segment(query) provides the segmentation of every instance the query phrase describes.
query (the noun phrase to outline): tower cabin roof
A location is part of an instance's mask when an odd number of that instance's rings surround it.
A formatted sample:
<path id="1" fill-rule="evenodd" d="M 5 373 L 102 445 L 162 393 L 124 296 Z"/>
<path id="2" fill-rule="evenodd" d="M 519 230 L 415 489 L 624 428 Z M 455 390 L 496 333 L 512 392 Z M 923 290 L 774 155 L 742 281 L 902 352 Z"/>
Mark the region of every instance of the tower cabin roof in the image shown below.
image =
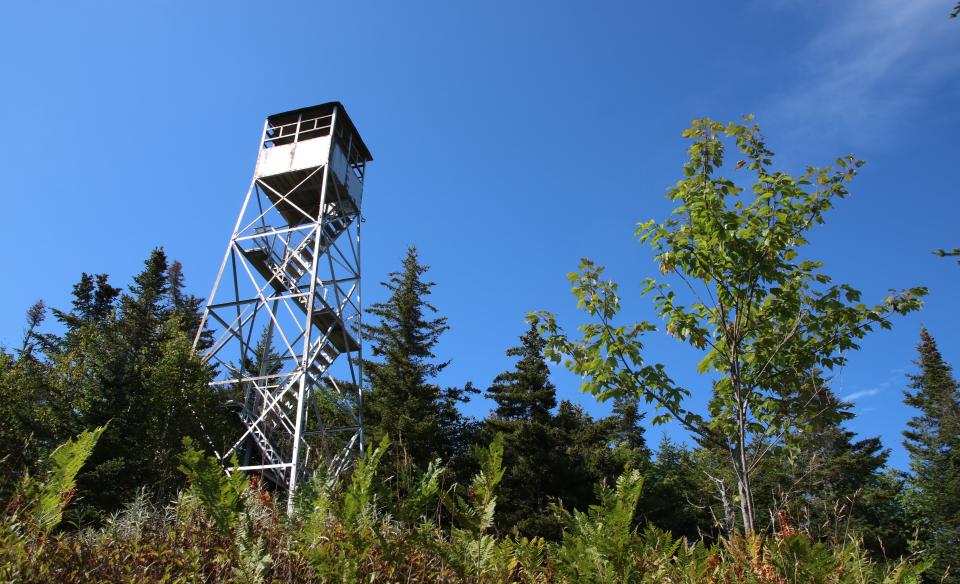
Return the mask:
<path id="1" fill-rule="evenodd" d="M 295 124 L 299 119 L 308 120 L 332 114 L 336 107 L 337 111 L 337 124 L 347 131 L 347 135 L 352 134 L 354 146 L 366 162 L 372 161 L 373 157 L 346 111 L 342 103 L 338 101 L 334 101 L 296 109 L 271 115 L 266 119 L 271 127 L 278 127 L 290 124 Z M 275 144 L 294 141 L 286 137 L 287 133 L 283 132 L 284 137 L 273 140 Z M 328 129 L 324 134 L 330 133 Z"/>

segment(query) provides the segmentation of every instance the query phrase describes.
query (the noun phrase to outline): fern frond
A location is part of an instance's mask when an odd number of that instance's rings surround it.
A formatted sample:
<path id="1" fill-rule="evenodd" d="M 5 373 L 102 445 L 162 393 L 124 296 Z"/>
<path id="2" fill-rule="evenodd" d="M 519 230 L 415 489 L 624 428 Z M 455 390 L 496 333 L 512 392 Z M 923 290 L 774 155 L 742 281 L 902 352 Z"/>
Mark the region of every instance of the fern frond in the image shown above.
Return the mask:
<path id="1" fill-rule="evenodd" d="M 372 503 L 373 495 L 372 484 L 381 460 L 391 444 L 388 436 L 384 436 L 379 445 L 370 453 L 357 461 L 351 480 L 344 494 L 341 518 L 345 525 L 355 527 L 369 514 L 368 510 Z"/>
<path id="2" fill-rule="evenodd" d="M 192 493 L 199 499 L 204 509 L 214 521 L 218 530 L 223 534 L 227 534 L 236 521 L 243 508 L 243 495 L 249 484 L 249 480 L 243 472 L 227 474 L 214 457 L 206 456 L 203 451 L 194 449 L 190 437 L 184 437 L 183 441 L 186 451 L 180 455 L 181 463 L 179 470 L 187 476 Z M 230 465 L 239 466 L 235 454 Z"/>
<path id="3" fill-rule="evenodd" d="M 63 511 L 73 497 L 77 475 L 92 453 L 97 442 L 107 426 L 105 425 L 90 431 L 84 430 L 74 439 L 69 440 L 54 450 L 49 459 L 49 469 L 46 479 L 40 482 L 30 478 L 25 479 L 22 490 L 31 503 L 29 513 L 31 518 L 42 532 L 47 532 L 58 526 L 62 519 Z"/>

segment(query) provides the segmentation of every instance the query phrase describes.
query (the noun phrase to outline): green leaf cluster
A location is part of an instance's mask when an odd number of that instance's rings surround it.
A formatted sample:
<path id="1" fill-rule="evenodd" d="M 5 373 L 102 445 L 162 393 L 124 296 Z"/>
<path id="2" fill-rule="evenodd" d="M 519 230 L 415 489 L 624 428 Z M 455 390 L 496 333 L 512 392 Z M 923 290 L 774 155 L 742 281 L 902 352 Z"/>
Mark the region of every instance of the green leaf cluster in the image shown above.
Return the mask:
<path id="1" fill-rule="evenodd" d="M 577 304 L 592 320 L 579 328 L 579 338 L 571 339 L 548 312 L 532 313 L 531 319 L 548 339 L 547 354 L 584 378 L 582 389 L 602 400 L 633 393 L 652 406 L 654 425 L 676 420 L 706 446 L 729 451 L 737 483 L 742 527 L 748 531 L 756 527 L 751 476 L 764 457 L 789 433 L 805 427 L 824 412 L 812 406 L 823 391 L 820 376 L 842 366 L 868 332 L 891 327 L 891 316 L 919 310 L 925 287 L 896 291 L 872 306 L 861 302 L 861 292 L 846 284 L 838 284 L 822 271 L 822 262 L 800 257 L 812 228 L 824 222 L 826 213 L 848 194 L 847 186 L 864 164 L 852 156 L 837 158 L 833 166 L 811 167 L 796 177 L 773 167 L 773 155 L 751 117 L 738 124 L 697 118 L 683 135 L 691 142 L 682 177 L 666 194 L 675 205 L 671 218 L 641 222 L 635 232 L 640 241 L 650 246 L 663 279 L 646 278 L 642 293 L 650 298 L 662 326 L 645 322 L 623 325 L 616 322 L 620 309 L 618 285 L 603 276 L 603 268 L 586 258 L 570 277 Z M 712 395 L 706 417 L 686 406 L 691 389 L 677 385 L 660 364 L 645 361 L 643 336 L 658 330 L 703 354 L 698 370 L 708 377 Z M 748 187 L 740 186 L 726 174 L 744 174 Z M 739 160 L 732 165 L 725 160 L 731 145 Z"/>

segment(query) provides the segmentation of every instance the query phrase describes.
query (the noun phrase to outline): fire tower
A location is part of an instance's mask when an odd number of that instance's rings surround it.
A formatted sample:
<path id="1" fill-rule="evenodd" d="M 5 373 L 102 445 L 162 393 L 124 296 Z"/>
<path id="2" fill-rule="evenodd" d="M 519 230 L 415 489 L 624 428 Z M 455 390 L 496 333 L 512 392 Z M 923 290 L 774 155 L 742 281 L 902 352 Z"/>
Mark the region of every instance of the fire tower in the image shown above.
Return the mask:
<path id="1" fill-rule="evenodd" d="M 363 448 L 360 275 L 360 213 L 366 164 L 373 159 L 341 103 L 333 102 L 268 116 L 265 122 L 253 177 L 202 318 L 210 333 L 199 333 L 194 345 L 217 372 L 212 389 L 227 396 L 240 421 L 237 438 L 220 457 L 226 462 L 236 453 L 240 470 L 255 472 L 292 494 L 300 481 L 322 466 L 329 475 L 337 476 Z"/>

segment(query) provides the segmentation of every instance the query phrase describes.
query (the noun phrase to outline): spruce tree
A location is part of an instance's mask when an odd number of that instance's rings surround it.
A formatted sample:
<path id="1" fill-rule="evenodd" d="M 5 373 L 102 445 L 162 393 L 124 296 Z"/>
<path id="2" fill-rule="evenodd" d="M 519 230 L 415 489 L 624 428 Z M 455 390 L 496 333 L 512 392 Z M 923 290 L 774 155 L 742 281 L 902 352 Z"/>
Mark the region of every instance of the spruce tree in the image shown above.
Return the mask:
<path id="1" fill-rule="evenodd" d="M 282 361 L 281 357 L 274 348 L 273 339 L 273 332 L 271 327 L 264 327 L 251 355 L 243 360 L 242 370 L 245 375 L 256 377 L 274 375 L 280 372 L 282 368 Z"/>
<path id="2" fill-rule="evenodd" d="M 811 400 L 810 407 L 820 412 L 809 425 L 788 435 L 784 446 L 777 449 L 759 474 L 761 489 L 774 496 L 764 503 L 773 511 L 786 507 L 813 537 L 827 538 L 850 529 L 862 537 L 865 546 L 878 557 L 897 557 L 906 552 L 907 527 L 899 504 L 900 486 L 895 476 L 886 467 L 889 451 L 883 447 L 879 437 L 856 438 L 856 434 L 845 427 L 845 423 L 854 418 L 850 403 L 841 401 L 819 375 L 813 375 L 813 381 L 818 387 Z"/>
<path id="3" fill-rule="evenodd" d="M 496 523 L 502 532 L 516 531 L 525 536 L 537 535 L 552 539 L 560 538 L 562 525 L 550 507 L 551 502 L 562 501 L 567 508 L 583 510 L 596 501 L 593 485 L 604 480 L 611 484 L 627 466 L 636 467 L 649 460 L 643 447 L 643 429 L 639 427 L 640 415 L 624 401 L 619 411 L 609 418 L 595 420 L 578 406 L 566 401 L 557 404 L 556 389 L 551 380 L 544 353 L 545 342 L 532 324 L 520 338 L 520 344 L 507 350 L 506 355 L 518 358 L 513 368 L 496 376 L 485 395 L 497 404 L 483 424 L 482 439 L 488 441 L 498 434 L 503 434 L 505 475 L 498 494 Z"/>
<path id="4" fill-rule="evenodd" d="M 101 322 L 111 314 L 115 307 L 114 303 L 121 290 L 108 284 L 108 274 L 91 274 L 83 273 L 79 282 L 74 286 L 73 291 L 72 311 L 68 313 L 55 309 L 52 311 L 57 319 L 64 323 L 69 330 L 74 330 L 85 324 L 93 322 Z"/>
<path id="5" fill-rule="evenodd" d="M 0 501 L 5 501 L 24 473 L 36 474 L 47 454 L 60 443 L 60 439 L 74 428 L 71 412 L 65 401 L 65 396 L 52 381 L 51 364 L 43 359 L 37 344 L 44 345 L 38 329 L 47 314 L 42 301 L 38 301 L 27 311 L 27 327 L 19 350 L 10 353 L 0 347 L 0 420 L 0 462 Z"/>
<path id="6" fill-rule="evenodd" d="M 554 487 L 557 498 L 562 500 L 568 508 L 583 510 L 595 502 L 595 484 L 602 482 L 612 485 L 628 465 L 634 468 L 641 466 L 626 460 L 616 448 L 610 448 L 614 443 L 612 418 L 594 419 L 582 406 L 566 400 L 561 400 L 552 421 L 555 433 L 559 456 L 554 473 L 556 483 Z"/>
<path id="7" fill-rule="evenodd" d="M 920 545 L 937 558 L 933 573 L 937 577 L 948 572 L 945 582 L 960 582 L 960 386 L 953 376 L 951 367 L 943 358 L 934 339 L 925 328 L 920 330 L 918 373 L 909 376 L 911 391 L 905 391 L 905 403 L 920 411 L 908 423 L 904 444 L 910 455 L 910 484 Z"/>
<path id="8" fill-rule="evenodd" d="M 531 324 L 528 330 L 521 338 L 520 346 L 508 349 L 505 355 L 519 358 L 513 370 L 501 373 L 493 381 L 485 396 L 496 402 L 497 406 L 495 411 L 496 419 L 509 421 L 518 420 L 533 420 L 544 422 L 550 419 L 552 410 L 556 405 L 556 390 L 549 378 L 549 370 L 543 354 L 545 342 L 538 332 L 535 325 Z"/>
<path id="9" fill-rule="evenodd" d="M 200 297 L 185 292 L 185 281 L 182 265 L 179 261 L 173 260 L 167 270 L 167 277 L 169 288 L 170 305 L 169 310 L 181 319 L 182 328 L 191 340 L 195 338 L 203 316 L 204 299 Z M 213 345 L 213 332 L 205 327 L 199 336 L 196 348 L 201 354 Z"/>
<path id="10" fill-rule="evenodd" d="M 611 419 L 614 442 L 617 446 L 646 451 L 645 428 L 640 424 L 646 415 L 640 411 L 639 397 L 633 395 L 623 395 L 615 398 Z"/>
<path id="11" fill-rule="evenodd" d="M 524 535 L 544 535 L 555 538 L 559 536 L 560 526 L 548 508 L 550 501 L 561 494 L 562 483 L 558 479 L 559 472 L 564 465 L 564 448 L 551 411 L 556 405 L 556 390 L 549 378 L 549 371 L 543 355 L 544 341 L 532 325 L 520 339 L 520 345 L 507 350 L 505 355 L 518 358 L 514 368 L 496 376 L 484 396 L 496 402 L 496 407 L 484 424 L 484 438 L 491 441 L 497 433 L 504 436 L 504 463 L 507 471 L 500 488 L 497 506 L 497 522 L 501 530 L 508 531 L 515 528 Z"/>
<path id="12" fill-rule="evenodd" d="M 169 263 L 163 249 L 154 249 L 126 294 L 108 284 L 106 275 L 83 275 L 74 289 L 73 307 L 69 312 L 53 311 L 67 329 L 62 336 L 47 335 L 45 362 L 50 366 L 50 383 L 65 399 L 63 410 L 71 420 L 71 430 L 61 440 L 83 429 L 109 424 L 78 480 L 79 500 L 101 514 L 112 511 L 129 498 L 137 488 L 145 487 L 165 496 L 171 494 L 182 482 L 177 456 L 182 450 L 181 438 L 189 435 L 199 444 L 209 445 L 208 437 L 220 448 L 233 425 L 230 414 L 222 407 L 223 397 L 209 391 L 209 369 L 192 349 L 195 311 L 183 294 L 178 302 L 173 292 L 182 294 L 182 276 L 176 274 L 176 286 L 169 281 Z"/>
<path id="13" fill-rule="evenodd" d="M 715 520 L 721 523 L 725 520 L 722 505 L 716 505 L 715 486 L 709 482 L 706 473 L 715 476 L 726 469 L 720 464 L 714 464 L 713 457 L 703 450 L 694 450 L 671 441 L 665 433 L 644 476 L 645 480 L 637 514 L 641 522 L 648 522 L 677 536 L 684 536 L 694 540 L 712 535 Z"/>
<path id="14" fill-rule="evenodd" d="M 437 457 L 446 460 L 455 454 L 459 446 L 458 425 L 449 422 L 460 419 L 455 403 L 467 399 L 460 391 L 443 389 L 432 381 L 449 363 L 437 361 L 434 351 L 441 335 L 449 328 L 445 317 L 432 317 L 438 310 L 427 300 L 435 283 L 422 279 L 429 267 L 420 263 L 416 247 L 412 246 L 408 250 L 400 271 L 390 273 L 387 281 L 382 283 L 390 293 L 389 299 L 368 308 L 367 313 L 377 318 L 377 323 L 363 325 L 364 338 L 368 341 L 372 358 L 364 361 L 364 374 L 371 390 L 365 396 L 365 425 L 368 440 L 377 443 L 386 434 L 406 452 L 415 465 L 422 468 Z"/>

